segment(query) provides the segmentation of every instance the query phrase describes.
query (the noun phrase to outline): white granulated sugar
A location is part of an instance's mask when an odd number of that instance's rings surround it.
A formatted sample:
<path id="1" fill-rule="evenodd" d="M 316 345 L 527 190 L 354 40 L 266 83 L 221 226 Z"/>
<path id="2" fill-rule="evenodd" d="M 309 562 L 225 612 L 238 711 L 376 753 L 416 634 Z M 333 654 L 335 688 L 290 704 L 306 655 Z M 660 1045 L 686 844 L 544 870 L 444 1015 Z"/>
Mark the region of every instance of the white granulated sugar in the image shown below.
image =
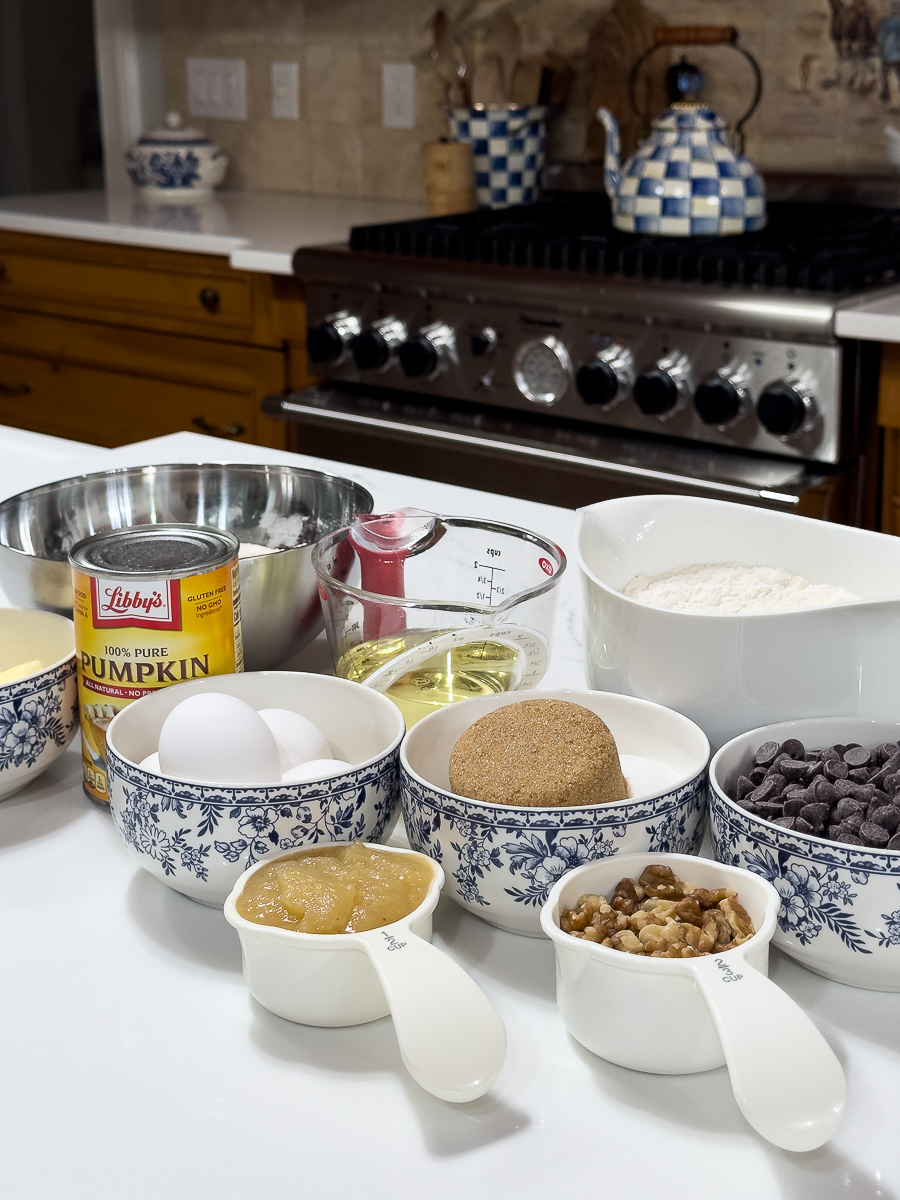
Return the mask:
<path id="1" fill-rule="evenodd" d="M 676 611 L 703 614 L 769 613 L 841 604 L 860 599 L 842 587 L 825 584 L 812 584 L 801 576 L 792 574 L 780 567 L 761 566 L 749 567 L 733 563 L 695 564 L 674 569 L 652 577 L 637 575 L 624 588 L 624 595 L 647 605 Z"/>
<path id="2" fill-rule="evenodd" d="M 270 511 L 263 514 L 259 523 L 259 530 L 265 539 L 265 545 L 272 549 L 283 549 L 292 548 L 304 543 L 307 520 L 302 514 L 295 514 L 287 516 L 280 516 Z"/>
<path id="3" fill-rule="evenodd" d="M 241 560 L 270 554 L 278 552 L 275 547 L 268 547 L 253 543 L 248 543 L 242 541 L 239 546 L 239 558 Z"/>

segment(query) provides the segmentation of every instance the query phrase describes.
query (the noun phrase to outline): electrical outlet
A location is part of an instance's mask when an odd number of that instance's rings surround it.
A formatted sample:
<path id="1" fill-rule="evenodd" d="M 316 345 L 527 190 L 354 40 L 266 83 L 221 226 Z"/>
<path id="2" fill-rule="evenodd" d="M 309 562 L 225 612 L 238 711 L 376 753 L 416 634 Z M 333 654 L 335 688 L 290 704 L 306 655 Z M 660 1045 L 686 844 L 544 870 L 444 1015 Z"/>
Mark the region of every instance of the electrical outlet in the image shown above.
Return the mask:
<path id="1" fill-rule="evenodd" d="M 203 58 L 187 58 L 188 111 L 191 116 L 222 119 L 247 120 L 246 63 L 241 59 Z"/>
<path id="2" fill-rule="evenodd" d="M 272 118 L 299 120 L 299 64 L 295 62 L 271 62 L 271 90 Z"/>
<path id="3" fill-rule="evenodd" d="M 415 97 L 416 69 L 413 63 L 382 63 L 382 98 L 383 110 L 382 123 L 384 128 L 411 129 L 415 127 Z"/>

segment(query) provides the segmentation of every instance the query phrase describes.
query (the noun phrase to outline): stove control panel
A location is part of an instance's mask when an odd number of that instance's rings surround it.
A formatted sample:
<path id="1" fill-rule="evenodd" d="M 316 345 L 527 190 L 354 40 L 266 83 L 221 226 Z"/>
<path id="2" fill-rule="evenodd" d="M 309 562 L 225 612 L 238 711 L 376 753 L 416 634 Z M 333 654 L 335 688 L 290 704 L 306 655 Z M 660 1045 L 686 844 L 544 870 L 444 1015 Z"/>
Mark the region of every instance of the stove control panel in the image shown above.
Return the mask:
<path id="1" fill-rule="evenodd" d="M 575 313 L 480 303 L 476 297 L 431 297 L 416 290 L 360 289 L 354 294 L 321 283 L 306 287 L 310 325 L 308 347 L 312 372 L 326 379 L 339 379 L 521 411 L 538 410 L 572 420 L 805 459 L 836 463 L 840 456 L 840 345 L 782 341 L 763 334 L 725 335 L 709 331 L 670 328 L 648 316 L 643 324 L 581 310 Z"/>

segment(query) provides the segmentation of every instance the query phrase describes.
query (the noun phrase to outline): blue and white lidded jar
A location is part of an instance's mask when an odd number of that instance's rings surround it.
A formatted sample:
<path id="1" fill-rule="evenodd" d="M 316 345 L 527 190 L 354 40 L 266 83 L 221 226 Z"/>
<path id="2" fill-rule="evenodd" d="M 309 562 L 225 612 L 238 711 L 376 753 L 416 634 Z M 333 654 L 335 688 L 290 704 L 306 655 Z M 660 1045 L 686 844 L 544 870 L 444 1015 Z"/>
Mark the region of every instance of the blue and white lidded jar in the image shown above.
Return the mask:
<path id="1" fill-rule="evenodd" d="M 149 195 L 197 198 L 211 193 L 223 180 L 228 164 L 228 157 L 199 130 L 191 128 L 182 128 L 180 114 L 170 112 L 166 118 L 166 128 L 152 131 L 142 136 L 125 154 L 126 170 L 132 183 Z"/>
<path id="2" fill-rule="evenodd" d="M 479 207 L 502 208 L 513 205 L 533 203 L 539 195 L 540 172 L 544 166 L 547 107 L 538 105 L 526 107 L 506 105 L 478 105 L 468 108 L 448 109 L 452 141 L 472 143 L 473 149 L 476 195 Z"/>

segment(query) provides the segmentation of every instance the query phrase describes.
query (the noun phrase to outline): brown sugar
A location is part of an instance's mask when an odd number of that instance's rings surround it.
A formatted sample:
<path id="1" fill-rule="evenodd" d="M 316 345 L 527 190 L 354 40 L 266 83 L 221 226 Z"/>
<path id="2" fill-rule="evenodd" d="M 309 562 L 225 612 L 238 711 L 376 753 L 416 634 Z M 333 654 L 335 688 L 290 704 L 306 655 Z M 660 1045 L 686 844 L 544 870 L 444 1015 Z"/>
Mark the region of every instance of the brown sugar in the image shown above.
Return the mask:
<path id="1" fill-rule="evenodd" d="M 513 702 L 479 719 L 460 736 L 452 750 L 449 763 L 450 787 L 457 794 L 480 802 L 525 807 L 567 807 L 609 803 L 626 799 L 629 794 L 612 734 L 601 718 L 581 705 L 553 698 Z"/>

